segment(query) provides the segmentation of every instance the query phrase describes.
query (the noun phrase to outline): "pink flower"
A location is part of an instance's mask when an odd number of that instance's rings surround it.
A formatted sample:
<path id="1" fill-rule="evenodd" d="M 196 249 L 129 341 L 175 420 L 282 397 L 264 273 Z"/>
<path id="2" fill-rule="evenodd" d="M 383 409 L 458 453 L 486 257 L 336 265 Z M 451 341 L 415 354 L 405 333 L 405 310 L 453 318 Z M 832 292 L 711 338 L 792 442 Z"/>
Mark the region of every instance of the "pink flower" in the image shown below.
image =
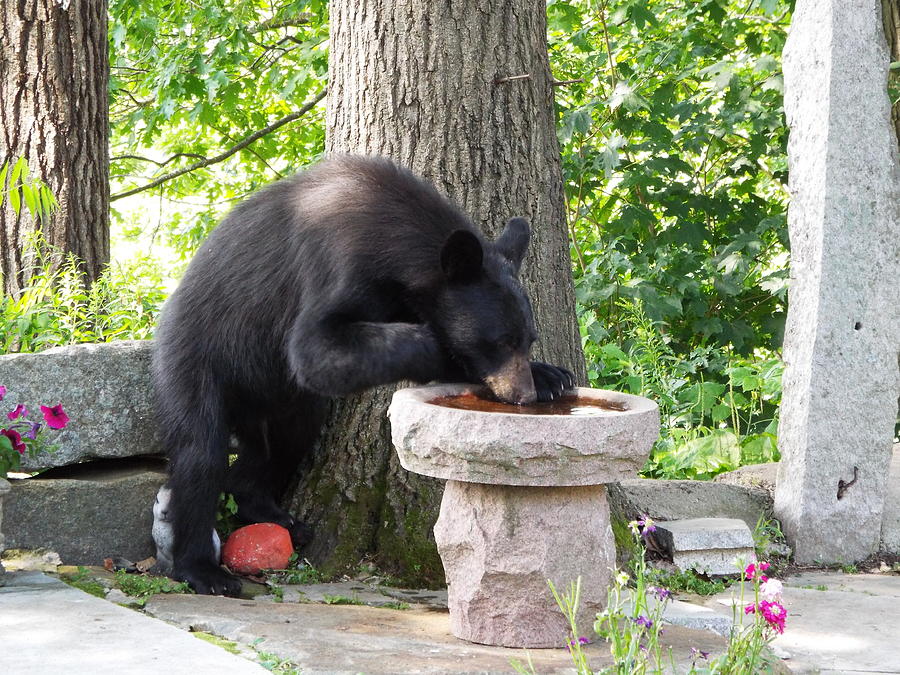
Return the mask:
<path id="1" fill-rule="evenodd" d="M 14 450 L 18 451 L 21 454 L 25 454 L 26 446 L 19 433 L 13 429 L 0 429 L 0 435 L 7 437 L 10 441 Z"/>
<path id="2" fill-rule="evenodd" d="M 0 385 L 0 401 L 2 401 L 5 396 L 7 392 L 7 388 L 4 386 Z"/>
<path id="3" fill-rule="evenodd" d="M 762 615 L 768 624 L 779 633 L 783 633 L 785 628 L 785 623 L 787 611 L 781 603 L 763 600 L 759 604 Z"/>
<path id="4" fill-rule="evenodd" d="M 49 428 L 59 430 L 65 428 L 69 421 L 69 418 L 63 409 L 61 404 L 52 407 L 44 406 L 40 406 L 44 418 L 46 423 Z"/>
<path id="5" fill-rule="evenodd" d="M 783 590 L 783 583 L 776 579 L 768 579 L 760 585 L 760 594 L 765 600 L 774 601 L 780 600 Z"/>
<path id="6" fill-rule="evenodd" d="M 7 414 L 8 420 L 14 420 L 20 417 L 26 417 L 28 414 L 27 408 L 21 403 L 16 405 L 16 406 L 12 411 Z"/>
<path id="7" fill-rule="evenodd" d="M 757 576 L 761 582 L 765 582 L 768 578 L 760 573 L 771 567 L 768 562 L 760 562 L 756 564 L 751 563 L 745 570 L 745 575 L 748 580 L 754 580 Z"/>

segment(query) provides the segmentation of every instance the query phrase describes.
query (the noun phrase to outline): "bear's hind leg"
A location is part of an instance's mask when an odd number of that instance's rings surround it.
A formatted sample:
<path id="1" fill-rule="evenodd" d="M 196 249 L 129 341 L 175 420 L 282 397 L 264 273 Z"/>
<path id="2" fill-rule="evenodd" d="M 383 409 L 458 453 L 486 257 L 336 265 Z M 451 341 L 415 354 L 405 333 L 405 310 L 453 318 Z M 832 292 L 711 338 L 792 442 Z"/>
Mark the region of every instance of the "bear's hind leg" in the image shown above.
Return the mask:
<path id="1" fill-rule="evenodd" d="M 278 504 L 295 474 L 299 463 L 311 453 L 324 416 L 325 400 L 313 395 L 304 395 L 292 401 L 287 410 L 239 424 L 235 431 L 239 441 L 238 459 L 229 467 L 226 480 L 226 491 L 233 495 L 238 507 L 237 517 L 244 523 L 273 522 L 290 530 L 294 546 L 308 542 L 310 533 L 304 524 L 298 521 Z"/>
<path id="2" fill-rule="evenodd" d="M 173 530 L 173 561 L 172 578 L 189 583 L 197 593 L 236 596 L 241 590 L 241 582 L 219 565 L 213 541 L 217 498 L 223 487 L 227 463 L 227 434 L 222 411 L 207 400 L 207 405 L 199 405 L 191 408 L 197 415 L 197 419 L 189 419 L 184 414 L 168 416 L 172 420 L 182 420 L 180 428 L 173 423 L 164 430 L 169 451 L 170 465 L 168 487 L 172 490 L 168 508 Z"/>

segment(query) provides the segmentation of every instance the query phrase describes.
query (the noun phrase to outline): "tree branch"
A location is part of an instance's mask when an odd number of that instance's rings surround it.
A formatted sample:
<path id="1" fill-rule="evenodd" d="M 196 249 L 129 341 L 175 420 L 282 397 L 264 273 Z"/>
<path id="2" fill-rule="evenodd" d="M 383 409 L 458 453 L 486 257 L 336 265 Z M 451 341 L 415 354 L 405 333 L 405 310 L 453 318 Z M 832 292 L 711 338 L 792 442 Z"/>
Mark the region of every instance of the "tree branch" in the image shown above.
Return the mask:
<path id="1" fill-rule="evenodd" d="M 286 20 L 270 19 L 259 23 L 249 29 L 249 33 L 256 33 L 264 31 L 290 27 L 298 27 L 310 24 L 313 15 L 309 12 L 300 12 L 295 18 Z"/>
<path id="2" fill-rule="evenodd" d="M 162 176 L 145 185 L 110 196 L 110 201 L 114 201 L 143 191 L 152 189 L 170 180 L 185 174 L 223 161 L 269 133 L 299 118 L 310 110 L 325 97 L 327 89 L 323 89 L 315 98 L 300 109 L 274 122 L 262 129 L 246 137 L 240 142 L 216 156 L 208 158 L 186 167 Z"/>

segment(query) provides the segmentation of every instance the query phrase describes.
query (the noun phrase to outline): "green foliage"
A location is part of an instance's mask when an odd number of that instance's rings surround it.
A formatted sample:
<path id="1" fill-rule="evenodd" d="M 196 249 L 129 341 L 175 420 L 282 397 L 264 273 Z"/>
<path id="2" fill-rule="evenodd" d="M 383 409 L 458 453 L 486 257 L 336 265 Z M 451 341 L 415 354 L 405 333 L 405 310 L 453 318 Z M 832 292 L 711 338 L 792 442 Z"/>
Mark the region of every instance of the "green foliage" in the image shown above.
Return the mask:
<path id="1" fill-rule="evenodd" d="M 688 668 L 675 662 L 671 647 L 664 649 L 660 643 L 665 609 L 672 596 L 672 588 L 659 587 L 646 563 L 642 541 L 652 522 L 648 520 L 629 523 L 636 550 L 641 551 L 632 564 L 633 577 L 622 571 L 616 572 L 610 586 L 605 609 L 597 614 L 593 629 L 607 643 L 614 664 L 598 672 L 605 674 L 636 675 L 686 672 L 690 675 L 705 673 L 725 675 L 744 675 L 748 673 L 772 672 L 776 658 L 766 647 L 784 628 L 786 614 L 782 602 L 780 581 L 777 588 L 765 588 L 760 572 L 768 568 L 764 562 L 751 574 L 751 568 L 741 570 L 738 600 L 732 611 L 732 625 L 726 651 L 717 656 L 692 648 L 693 660 Z M 548 579 L 551 595 L 570 626 L 565 641 L 577 675 L 594 675 L 583 646 L 591 641 L 581 635 L 576 620 L 581 595 L 581 581 L 580 577 L 561 594 Z M 512 665 L 516 672 L 533 675 L 536 671 L 529 658 L 528 666 L 513 660 Z"/>
<path id="2" fill-rule="evenodd" d="M 161 593 L 192 593 L 190 586 L 185 582 L 176 582 L 166 577 L 141 574 L 130 574 L 122 570 L 115 572 L 115 585 L 127 595 L 136 598 L 136 604 L 143 605 L 150 596 Z"/>
<path id="3" fill-rule="evenodd" d="M 355 597 L 351 597 L 339 595 L 330 595 L 326 594 L 322 596 L 325 604 L 336 605 L 365 605 L 365 602 L 362 601 Z"/>
<path id="4" fill-rule="evenodd" d="M 97 597 L 105 598 L 107 589 L 104 585 L 95 579 L 91 578 L 91 572 L 87 567 L 79 566 L 74 574 L 61 574 L 59 579 L 67 584 Z"/>
<path id="5" fill-rule="evenodd" d="M 721 579 L 713 579 L 705 578 L 692 570 L 668 572 L 657 568 L 646 569 L 646 578 L 650 583 L 670 590 L 676 593 L 689 593 L 704 596 L 715 595 L 725 590 L 730 584 Z"/>
<path id="6" fill-rule="evenodd" d="M 753 3 L 707 0 L 688 4 L 662 0 L 581 1 L 553 0 L 548 4 L 552 66 L 558 80 L 581 80 L 560 89 L 557 95 L 579 315 L 592 384 L 650 395 L 662 404 L 664 434 L 645 472 L 648 476 L 706 478 L 744 463 L 777 459 L 774 438 L 780 367 L 772 352 L 780 347 L 785 309 L 787 270 L 785 127 L 781 102 L 780 56 L 791 3 L 781 0 Z"/>
<path id="7" fill-rule="evenodd" d="M 241 651 L 238 647 L 236 642 L 225 639 L 213 634 L 201 631 L 191 631 L 194 636 L 199 639 L 224 649 L 230 653 L 240 655 Z"/>
<path id="8" fill-rule="evenodd" d="M 111 0 L 110 17 L 112 179 L 114 195 L 147 184 L 164 175 L 217 156 L 251 134 L 265 128 L 292 113 L 323 91 L 327 70 L 327 3 L 323 0 L 212 0 L 200 3 L 181 0 Z M 185 174 L 145 193 L 176 202 L 153 233 L 185 257 L 190 256 L 228 205 L 255 189 L 310 162 L 323 151 L 324 133 L 321 107 L 259 139 L 223 162 Z M 148 234 L 130 225 L 130 213 L 114 211 L 113 215 L 132 239 Z"/>
<path id="9" fill-rule="evenodd" d="M 92 342 L 105 342 L 123 339 L 145 339 L 150 337 L 166 292 L 158 265 L 149 259 L 139 258 L 127 264 L 112 264 L 94 284 L 87 286 L 78 260 L 71 254 L 63 258 L 61 254 L 36 239 L 29 247 L 28 257 L 33 261 L 29 278 L 18 299 L 8 296 L 0 296 L 0 353 L 41 351 L 53 346 Z"/>
<path id="10" fill-rule="evenodd" d="M 27 161 L 21 157 L 13 161 L 9 160 L 0 164 L 0 207 L 7 197 L 13 210 L 18 215 L 21 211 L 23 203 L 32 217 L 41 221 L 45 220 L 58 205 L 53 193 L 41 180 L 30 176 Z"/>
<path id="11" fill-rule="evenodd" d="M 266 578 L 266 584 L 272 586 L 278 585 L 315 584 L 322 583 L 327 580 L 326 575 L 312 566 L 307 560 L 300 560 L 296 553 L 294 553 L 287 569 L 283 570 L 269 570 L 265 572 Z"/>

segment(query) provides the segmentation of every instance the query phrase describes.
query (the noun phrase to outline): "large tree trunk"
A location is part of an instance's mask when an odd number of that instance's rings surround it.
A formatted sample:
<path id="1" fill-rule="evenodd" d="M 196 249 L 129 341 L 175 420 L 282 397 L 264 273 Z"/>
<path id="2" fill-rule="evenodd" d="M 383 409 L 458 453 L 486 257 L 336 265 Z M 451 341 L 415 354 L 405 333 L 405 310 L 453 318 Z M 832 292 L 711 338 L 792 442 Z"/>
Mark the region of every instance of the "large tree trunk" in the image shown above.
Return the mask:
<path id="1" fill-rule="evenodd" d="M 26 157 L 32 172 L 46 182 L 58 201 L 60 207 L 43 225 L 30 217 L 24 208 L 18 216 L 6 200 L 0 211 L 0 267 L 6 292 L 16 294 L 26 279 L 28 272 L 21 248 L 29 232 L 40 228 L 47 243 L 81 258 L 89 281 L 95 279 L 109 259 L 108 86 L 107 2 L 103 0 L 61 2 L 57 0 L 5 0 L 0 7 L 0 163 L 16 156 Z"/>
<path id="2" fill-rule="evenodd" d="M 576 320 L 550 71 L 546 46 L 545 4 L 543 0 L 468 0 L 450 3 L 427 0 L 332 0 L 326 151 L 385 155 L 424 176 L 465 209 L 488 236 L 496 236 L 510 216 L 528 216 L 532 225 L 532 244 L 521 275 L 532 302 L 541 338 L 533 357 L 570 367 L 584 383 L 585 371 Z M 307 552 L 312 561 L 332 570 L 355 563 L 369 553 L 384 567 L 423 584 L 443 581 L 442 569 L 434 547 L 432 530 L 443 488 L 441 482 L 410 474 L 400 467 L 390 443 L 386 407 L 395 388 L 383 389 L 335 403 L 311 466 L 291 498 L 292 511 L 313 525 L 317 534 Z"/>
<path id="3" fill-rule="evenodd" d="M 900 0 L 882 0 L 882 8 L 884 28 L 892 62 L 900 64 Z M 900 144 L 900 98 L 893 100 L 892 111 L 892 119 L 899 146 Z M 890 70 L 890 89 L 895 96 L 900 87 L 900 70 Z"/>

